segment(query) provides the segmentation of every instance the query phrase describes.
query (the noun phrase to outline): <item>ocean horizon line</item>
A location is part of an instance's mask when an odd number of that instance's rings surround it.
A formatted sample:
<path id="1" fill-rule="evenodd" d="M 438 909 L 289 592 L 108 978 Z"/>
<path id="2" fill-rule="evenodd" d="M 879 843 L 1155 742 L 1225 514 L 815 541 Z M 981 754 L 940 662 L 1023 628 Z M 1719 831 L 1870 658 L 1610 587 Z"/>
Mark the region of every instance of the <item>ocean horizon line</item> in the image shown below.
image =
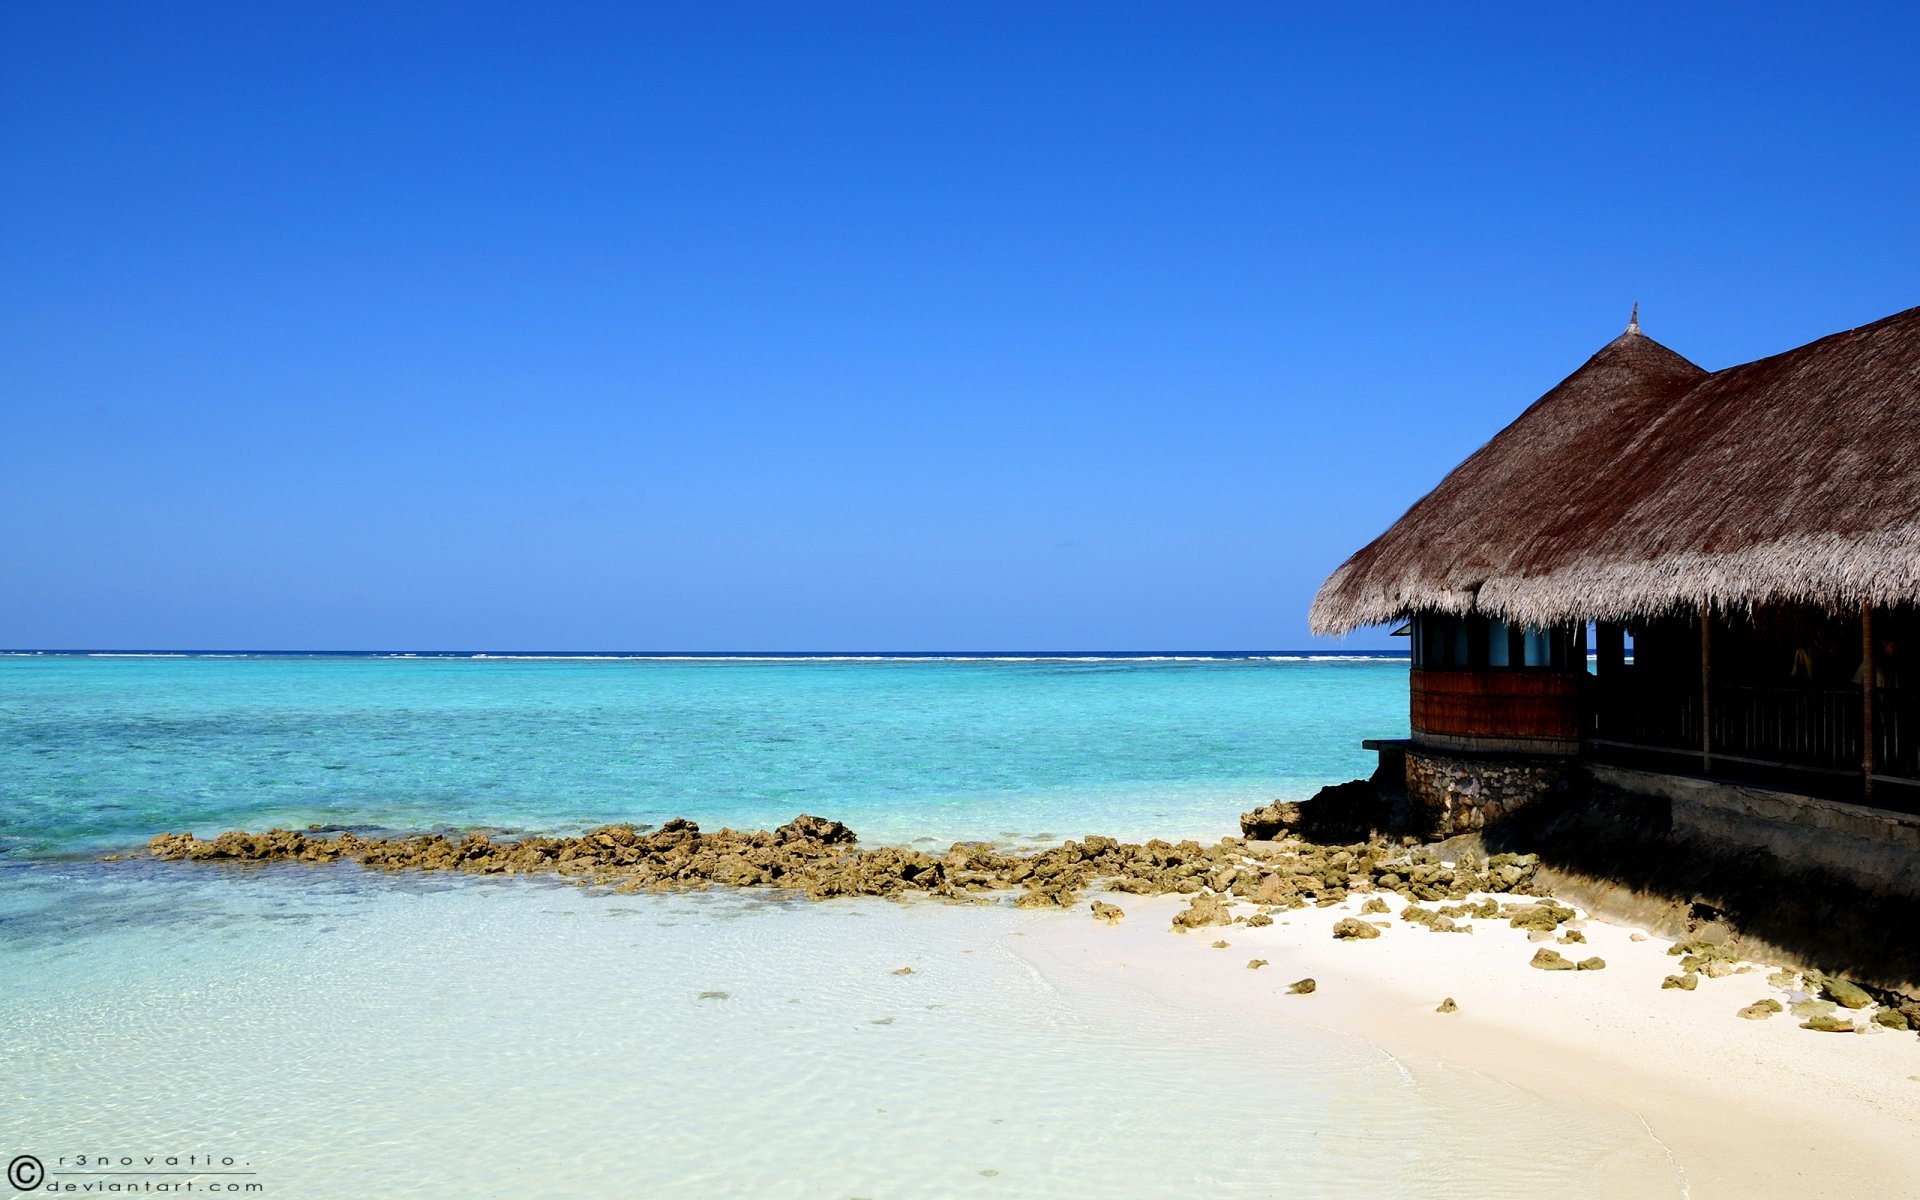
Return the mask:
<path id="1" fill-rule="evenodd" d="M 355 649 L 351 650 L 241 649 L 0 648 L 0 657 L 170 658 L 346 658 L 535 661 L 842 661 L 1273 661 L 1404 660 L 1410 657 L 1407 651 L 1308 649 L 1204 650 L 1058 650 L 900 651 L 888 650 L 777 651 L 456 650 Z"/>

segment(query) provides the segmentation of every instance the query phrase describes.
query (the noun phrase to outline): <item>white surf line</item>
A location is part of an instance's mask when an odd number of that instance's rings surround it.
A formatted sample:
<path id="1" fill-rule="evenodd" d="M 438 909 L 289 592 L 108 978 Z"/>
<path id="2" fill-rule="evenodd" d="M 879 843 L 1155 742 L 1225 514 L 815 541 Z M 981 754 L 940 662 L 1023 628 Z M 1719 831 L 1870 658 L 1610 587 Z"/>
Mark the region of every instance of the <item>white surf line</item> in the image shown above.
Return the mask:
<path id="1" fill-rule="evenodd" d="M 1395 1056 L 1376 1044 L 1374 1048 L 1379 1051 L 1396 1070 L 1399 1074 L 1404 1084 L 1411 1086 L 1415 1085 L 1415 1079 L 1410 1070 Z"/>
<path id="2" fill-rule="evenodd" d="M 1017 964 L 1022 968 L 1033 990 L 1047 997 L 1056 999 L 1060 997 L 1060 991 L 1046 975 L 1019 950 L 1015 949 L 1007 940 L 1010 935 L 1003 934 L 995 939 L 991 947 L 1000 957 Z"/>
<path id="3" fill-rule="evenodd" d="M 1640 1120 L 1648 1136 L 1663 1150 L 1680 1182 L 1680 1200 L 1690 1200 L 1690 1186 L 1684 1169 L 1669 1145 L 1654 1132 L 1644 1116 L 1636 1110 L 1634 1115 Z"/>

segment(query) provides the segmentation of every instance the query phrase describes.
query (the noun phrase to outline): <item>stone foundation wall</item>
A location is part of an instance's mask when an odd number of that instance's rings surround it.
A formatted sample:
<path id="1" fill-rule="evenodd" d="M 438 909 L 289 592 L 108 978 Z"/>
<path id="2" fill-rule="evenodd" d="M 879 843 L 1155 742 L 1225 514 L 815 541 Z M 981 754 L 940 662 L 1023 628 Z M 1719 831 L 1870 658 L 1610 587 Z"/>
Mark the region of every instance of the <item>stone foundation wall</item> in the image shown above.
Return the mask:
<path id="1" fill-rule="evenodd" d="M 1569 783 L 1569 764 L 1547 759 L 1512 759 L 1456 755 L 1410 746 L 1405 755 L 1408 816 L 1415 833 L 1435 839 L 1482 830 L 1527 805 L 1565 794 Z"/>

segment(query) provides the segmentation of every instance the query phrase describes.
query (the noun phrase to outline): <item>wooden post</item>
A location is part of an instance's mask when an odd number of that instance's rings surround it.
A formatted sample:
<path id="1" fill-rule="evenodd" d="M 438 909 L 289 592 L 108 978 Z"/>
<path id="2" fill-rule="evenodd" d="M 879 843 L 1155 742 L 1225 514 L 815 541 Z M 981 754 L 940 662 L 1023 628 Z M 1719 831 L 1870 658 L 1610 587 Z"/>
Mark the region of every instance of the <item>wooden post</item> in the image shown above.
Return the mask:
<path id="1" fill-rule="evenodd" d="M 1701 631 L 1700 635 L 1701 653 L 1701 752 L 1703 773 L 1710 774 L 1712 769 L 1711 736 L 1711 603 L 1703 602 L 1700 612 Z"/>
<path id="2" fill-rule="evenodd" d="M 1871 798 L 1877 757 L 1874 697 L 1877 673 L 1876 650 L 1870 605 L 1863 605 L 1862 612 L 1863 646 L 1862 673 L 1863 795 Z"/>
<path id="3" fill-rule="evenodd" d="M 1603 622 L 1596 625 L 1596 673 L 1603 678 L 1618 678 L 1625 670 L 1625 624 L 1613 622 Z"/>

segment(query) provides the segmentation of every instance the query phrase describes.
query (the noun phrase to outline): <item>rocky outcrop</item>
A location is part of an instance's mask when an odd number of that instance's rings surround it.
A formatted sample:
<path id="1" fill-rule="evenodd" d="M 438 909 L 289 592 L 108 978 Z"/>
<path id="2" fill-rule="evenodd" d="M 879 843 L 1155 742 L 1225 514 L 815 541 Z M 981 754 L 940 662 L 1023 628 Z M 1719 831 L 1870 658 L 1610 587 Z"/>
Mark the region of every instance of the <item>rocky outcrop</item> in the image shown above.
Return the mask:
<path id="1" fill-rule="evenodd" d="M 857 840 L 854 832 L 841 822 L 813 816 L 803 813 L 790 822 L 774 830 L 776 840 L 782 843 L 803 842 L 814 842 L 827 845 L 850 844 Z"/>
<path id="2" fill-rule="evenodd" d="M 1268 913 L 1338 903 L 1355 891 L 1393 890 L 1409 901 L 1463 901 L 1474 893 L 1528 891 L 1538 862 L 1527 855 L 1495 855 L 1484 864 L 1470 856 L 1449 863 L 1430 847 L 1395 845 L 1380 839 L 1328 846 L 1291 837 L 1278 843 L 1227 839 L 1206 846 L 1195 841 L 1127 843 L 1095 835 L 1035 852 L 1013 853 L 978 842 L 960 842 L 939 855 L 902 847 L 861 848 L 853 831 L 837 821 L 804 815 L 772 831 L 702 830 L 695 822 L 675 818 L 656 829 L 614 824 L 569 837 L 530 836 L 498 841 L 486 833 L 373 836 L 350 830 L 227 832 L 204 842 L 190 833 L 162 833 L 148 844 L 155 858 L 199 862 L 354 862 L 379 870 L 456 871 L 479 874 L 553 874 L 627 891 L 676 891 L 718 886 L 779 889 L 810 897 L 923 895 L 982 900 L 1014 890 L 1021 906 L 1047 908 L 1077 904 L 1080 893 L 1096 885 L 1131 894 L 1182 894 L 1195 898 L 1178 927 L 1233 923 L 1227 907 L 1248 900 L 1264 908 L 1248 924 L 1271 923 Z"/>
<path id="3" fill-rule="evenodd" d="M 1376 835 L 1396 831 L 1390 803 L 1375 784 L 1363 779 L 1321 788 L 1312 798 L 1303 802 L 1274 802 L 1241 816 L 1242 835 L 1253 840 L 1272 840 L 1289 835 L 1322 844 L 1360 841 Z"/>

